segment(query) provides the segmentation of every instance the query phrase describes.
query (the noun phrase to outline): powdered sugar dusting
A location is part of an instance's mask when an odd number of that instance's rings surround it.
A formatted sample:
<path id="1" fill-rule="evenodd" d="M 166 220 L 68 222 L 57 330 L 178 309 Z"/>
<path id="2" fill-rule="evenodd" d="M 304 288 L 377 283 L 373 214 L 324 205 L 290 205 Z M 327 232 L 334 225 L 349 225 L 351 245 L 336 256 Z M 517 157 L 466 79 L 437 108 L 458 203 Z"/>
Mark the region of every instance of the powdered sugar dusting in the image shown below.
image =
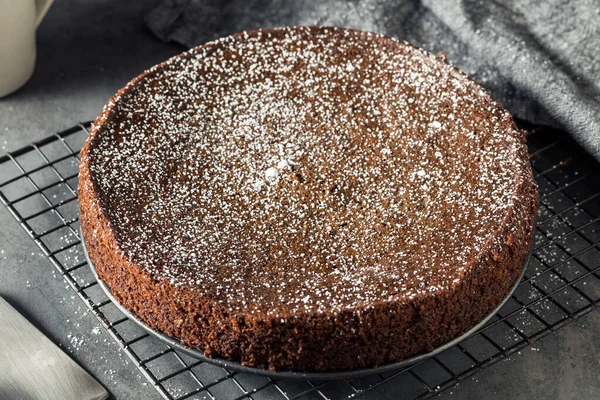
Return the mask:
<path id="1" fill-rule="evenodd" d="M 451 67 L 417 48 L 372 34 L 328 28 L 287 28 L 224 38 L 153 69 L 147 77 L 107 107 L 115 112 L 105 125 L 94 131 L 89 156 L 92 176 L 123 252 L 157 277 L 169 279 L 174 285 L 187 285 L 232 309 L 283 315 L 289 312 L 345 309 L 442 290 L 457 285 L 469 261 L 487 247 L 512 206 L 514 193 L 524 177 L 517 175 L 517 155 L 523 145 L 509 121 L 511 117 L 474 84 Z"/>

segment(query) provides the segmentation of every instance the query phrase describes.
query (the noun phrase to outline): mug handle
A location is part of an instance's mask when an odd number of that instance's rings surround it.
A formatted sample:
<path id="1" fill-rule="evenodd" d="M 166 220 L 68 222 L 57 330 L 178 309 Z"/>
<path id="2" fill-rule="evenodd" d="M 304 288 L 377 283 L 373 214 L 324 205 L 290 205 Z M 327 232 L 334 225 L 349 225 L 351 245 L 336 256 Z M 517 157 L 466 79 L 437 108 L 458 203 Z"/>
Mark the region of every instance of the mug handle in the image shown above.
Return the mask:
<path id="1" fill-rule="evenodd" d="M 36 8 L 36 28 L 40 24 L 54 0 L 35 0 Z"/>

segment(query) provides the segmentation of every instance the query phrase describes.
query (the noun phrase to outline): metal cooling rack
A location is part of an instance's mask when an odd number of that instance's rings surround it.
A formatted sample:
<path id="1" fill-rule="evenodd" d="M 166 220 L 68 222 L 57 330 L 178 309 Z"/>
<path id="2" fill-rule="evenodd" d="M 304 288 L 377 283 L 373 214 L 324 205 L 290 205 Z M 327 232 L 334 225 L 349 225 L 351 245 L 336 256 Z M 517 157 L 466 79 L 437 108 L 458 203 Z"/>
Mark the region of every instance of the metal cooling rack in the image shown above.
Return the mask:
<path id="1" fill-rule="evenodd" d="M 280 380 L 231 371 L 192 358 L 172 348 L 145 332 L 121 313 L 99 287 L 86 263 L 79 235 L 77 196 L 79 152 L 87 136 L 88 122 L 46 138 L 0 158 L 0 199 L 133 362 L 166 400 L 190 399 L 327 399 L 346 398 L 360 395 L 364 398 L 428 398 L 525 347 L 594 309 L 600 305 L 600 165 L 570 141 L 564 133 L 544 128 L 531 129 L 528 138 L 531 158 L 541 197 L 533 255 L 524 278 L 512 297 L 496 316 L 476 335 L 432 358 L 400 371 L 349 380 L 325 381 Z"/>

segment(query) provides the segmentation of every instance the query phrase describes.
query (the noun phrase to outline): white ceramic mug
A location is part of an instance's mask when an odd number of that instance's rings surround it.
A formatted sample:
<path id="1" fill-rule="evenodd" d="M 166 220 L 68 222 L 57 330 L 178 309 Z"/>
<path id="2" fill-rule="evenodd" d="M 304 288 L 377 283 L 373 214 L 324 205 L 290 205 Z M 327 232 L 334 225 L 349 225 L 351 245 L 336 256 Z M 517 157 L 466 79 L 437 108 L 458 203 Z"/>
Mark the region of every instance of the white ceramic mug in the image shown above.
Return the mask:
<path id="1" fill-rule="evenodd" d="M 0 0 L 0 97 L 6 96 L 24 85 L 32 75 L 35 65 L 36 54 L 35 33 L 36 28 L 44 17 L 53 0 Z"/>

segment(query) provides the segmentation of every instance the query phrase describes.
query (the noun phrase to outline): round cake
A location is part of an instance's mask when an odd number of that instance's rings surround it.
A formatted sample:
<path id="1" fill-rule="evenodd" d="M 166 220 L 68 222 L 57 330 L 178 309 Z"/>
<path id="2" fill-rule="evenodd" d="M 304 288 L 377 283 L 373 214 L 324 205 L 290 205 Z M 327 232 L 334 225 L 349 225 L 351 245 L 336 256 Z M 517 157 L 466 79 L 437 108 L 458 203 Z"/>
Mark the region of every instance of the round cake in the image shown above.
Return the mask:
<path id="1" fill-rule="evenodd" d="M 148 325 L 212 357 L 226 358 L 248 366 L 278 370 L 309 371 L 348 370 L 378 366 L 429 351 L 472 328 L 504 299 L 521 273 L 531 247 L 538 199 L 524 136 L 508 113 L 481 88 L 449 63 L 407 43 L 368 32 L 322 27 L 292 27 L 239 33 L 195 48 L 148 70 L 130 82 L 109 101 L 93 125 L 81 156 L 79 191 L 81 226 L 91 262 L 119 302 Z"/>

